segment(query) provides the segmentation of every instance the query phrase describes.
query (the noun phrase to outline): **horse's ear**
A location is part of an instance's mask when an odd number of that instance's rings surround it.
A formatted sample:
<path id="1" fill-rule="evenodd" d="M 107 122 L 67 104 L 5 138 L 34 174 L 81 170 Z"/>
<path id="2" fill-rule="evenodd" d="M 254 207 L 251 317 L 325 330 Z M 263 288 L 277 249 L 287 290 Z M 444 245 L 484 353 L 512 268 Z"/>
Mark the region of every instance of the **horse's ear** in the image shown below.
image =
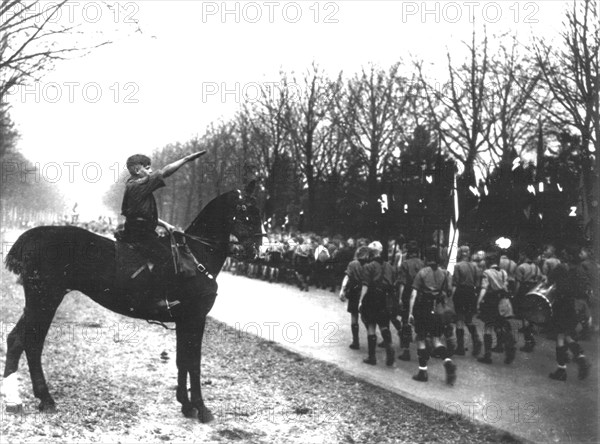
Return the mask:
<path id="1" fill-rule="evenodd" d="M 245 195 L 247 196 L 251 196 L 253 195 L 256 188 L 256 182 L 258 182 L 254 179 L 253 179 L 246 185 L 245 190 Z"/>

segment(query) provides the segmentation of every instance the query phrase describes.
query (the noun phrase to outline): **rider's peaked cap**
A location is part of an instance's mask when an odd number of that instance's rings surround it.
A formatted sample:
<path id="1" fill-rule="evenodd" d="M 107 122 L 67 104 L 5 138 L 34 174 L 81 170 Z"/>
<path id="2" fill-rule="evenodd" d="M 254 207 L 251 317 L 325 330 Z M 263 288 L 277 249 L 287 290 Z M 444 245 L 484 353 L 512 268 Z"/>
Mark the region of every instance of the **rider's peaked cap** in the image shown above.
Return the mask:
<path id="1" fill-rule="evenodd" d="M 141 165 L 146 166 L 151 165 L 151 160 L 148 156 L 141 154 L 136 154 L 129 157 L 126 162 L 126 166 L 129 170 L 133 165 Z"/>

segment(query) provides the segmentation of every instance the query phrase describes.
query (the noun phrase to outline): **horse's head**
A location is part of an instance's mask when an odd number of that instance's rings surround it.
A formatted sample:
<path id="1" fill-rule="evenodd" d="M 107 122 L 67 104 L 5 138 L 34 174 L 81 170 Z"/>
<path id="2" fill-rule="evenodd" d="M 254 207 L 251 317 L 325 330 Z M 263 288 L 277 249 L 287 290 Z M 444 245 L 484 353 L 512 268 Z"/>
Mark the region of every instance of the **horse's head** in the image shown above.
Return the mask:
<path id="1" fill-rule="evenodd" d="M 254 259 L 258 254 L 258 249 L 265 234 L 260 213 L 256 205 L 256 200 L 254 196 L 256 181 L 251 181 L 246 187 L 244 191 L 237 190 L 237 194 L 234 198 L 233 219 L 233 226 L 230 234 L 234 237 L 229 254 L 238 259 Z"/>

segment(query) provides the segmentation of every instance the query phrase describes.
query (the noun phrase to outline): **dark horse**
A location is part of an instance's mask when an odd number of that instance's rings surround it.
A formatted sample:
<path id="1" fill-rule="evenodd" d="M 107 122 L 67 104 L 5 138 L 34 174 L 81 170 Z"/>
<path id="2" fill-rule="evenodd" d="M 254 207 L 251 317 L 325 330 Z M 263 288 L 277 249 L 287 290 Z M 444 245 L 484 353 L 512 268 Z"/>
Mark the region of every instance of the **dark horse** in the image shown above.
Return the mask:
<path id="1" fill-rule="evenodd" d="M 181 302 L 170 318 L 169 313 L 159 316 L 140 307 L 132 308 L 131 300 L 116 283 L 115 241 L 76 227 L 62 226 L 47 226 L 31 229 L 20 236 L 6 257 L 6 267 L 20 276 L 25 296 L 25 311 L 7 338 L 7 356 L 4 374 L 5 391 L 15 390 L 9 386 L 15 383 L 20 356 L 25 351 L 29 366 L 34 395 L 41 400 L 39 408 L 44 411 L 54 411 L 55 403 L 49 392 L 42 369 L 41 356 L 45 338 L 55 313 L 65 294 L 76 289 L 106 308 L 123 315 L 137 318 L 176 323 L 177 354 L 176 361 L 178 372 L 177 399 L 182 405 L 182 413 L 188 417 L 198 417 L 203 423 L 213 419 L 211 412 L 204 404 L 201 393 L 200 376 L 201 347 L 206 318 L 214 303 L 217 293 L 217 285 L 214 280 L 228 255 L 233 254 L 240 258 L 255 257 L 262 234 L 262 222 L 253 197 L 254 181 L 243 192 L 236 190 L 221 195 L 209 203 L 196 218 L 185 232 L 189 236 L 188 244 L 199 263 L 206 267 L 207 272 L 181 281 L 176 298 Z M 19 401 L 6 406 L 15 411 L 21 410 L 21 405 Z M 191 400 L 188 396 L 187 382 L 189 374 Z"/>

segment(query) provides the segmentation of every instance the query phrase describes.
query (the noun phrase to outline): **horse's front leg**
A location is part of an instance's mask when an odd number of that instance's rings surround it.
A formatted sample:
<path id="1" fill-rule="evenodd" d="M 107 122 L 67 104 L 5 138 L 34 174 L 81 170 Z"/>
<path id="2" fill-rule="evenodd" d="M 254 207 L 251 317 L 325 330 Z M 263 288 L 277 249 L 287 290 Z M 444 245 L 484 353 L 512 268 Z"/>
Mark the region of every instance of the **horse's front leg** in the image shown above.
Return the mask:
<path id="1" fill-rule="evenodd" d="M 187 377 L 189 369 L 191 365 L 191 358 L 188 352 L 189 346 L 188 344 L 190 339 L 182 324 L 178 322 L 176 326 L 177 347 L 176 352 L 176 364 L 178 369 L 177 388 L 176 397 L 178 402 L 182 403 L 182 413 L 187 417 L 197 417 L 198 412 L 189 399 L 187 385 Z"/>
<path id="2" fill-rule="evenodd" d="M 210 422 L 213 418 L 213 416 L 209 409 L 205 406 L 202 398 L 200 381 L 201 355 L 202 340 L 205 327 L 205 317 L 190 322 L 182 322 L 177 324 L 177 355 L 178 377 L 177 399 L 182 405 L 182 412 L 187 417 L 197 416 L 200 421 L 204 423 Z M 188 398 L 187 391 L 187 377 L 188 372 L 190 376 L 191 402 Z"/>
<path id="3" fill-rule="evenodd" d="M 201 391 L 201 355 L 203 335 L 204 334 L 206 317 L 202 317 L 196 326 L 195 333 L 193 336 L 193 343 L 191 351 L 191 364 L 189 373 L 190 377 L 190 382 L 191 402 L 198 410 L 198 419 L 203 423 L 208 423 L 214 419 L 213 415 L 209 409 L 204 404 Z"/>

